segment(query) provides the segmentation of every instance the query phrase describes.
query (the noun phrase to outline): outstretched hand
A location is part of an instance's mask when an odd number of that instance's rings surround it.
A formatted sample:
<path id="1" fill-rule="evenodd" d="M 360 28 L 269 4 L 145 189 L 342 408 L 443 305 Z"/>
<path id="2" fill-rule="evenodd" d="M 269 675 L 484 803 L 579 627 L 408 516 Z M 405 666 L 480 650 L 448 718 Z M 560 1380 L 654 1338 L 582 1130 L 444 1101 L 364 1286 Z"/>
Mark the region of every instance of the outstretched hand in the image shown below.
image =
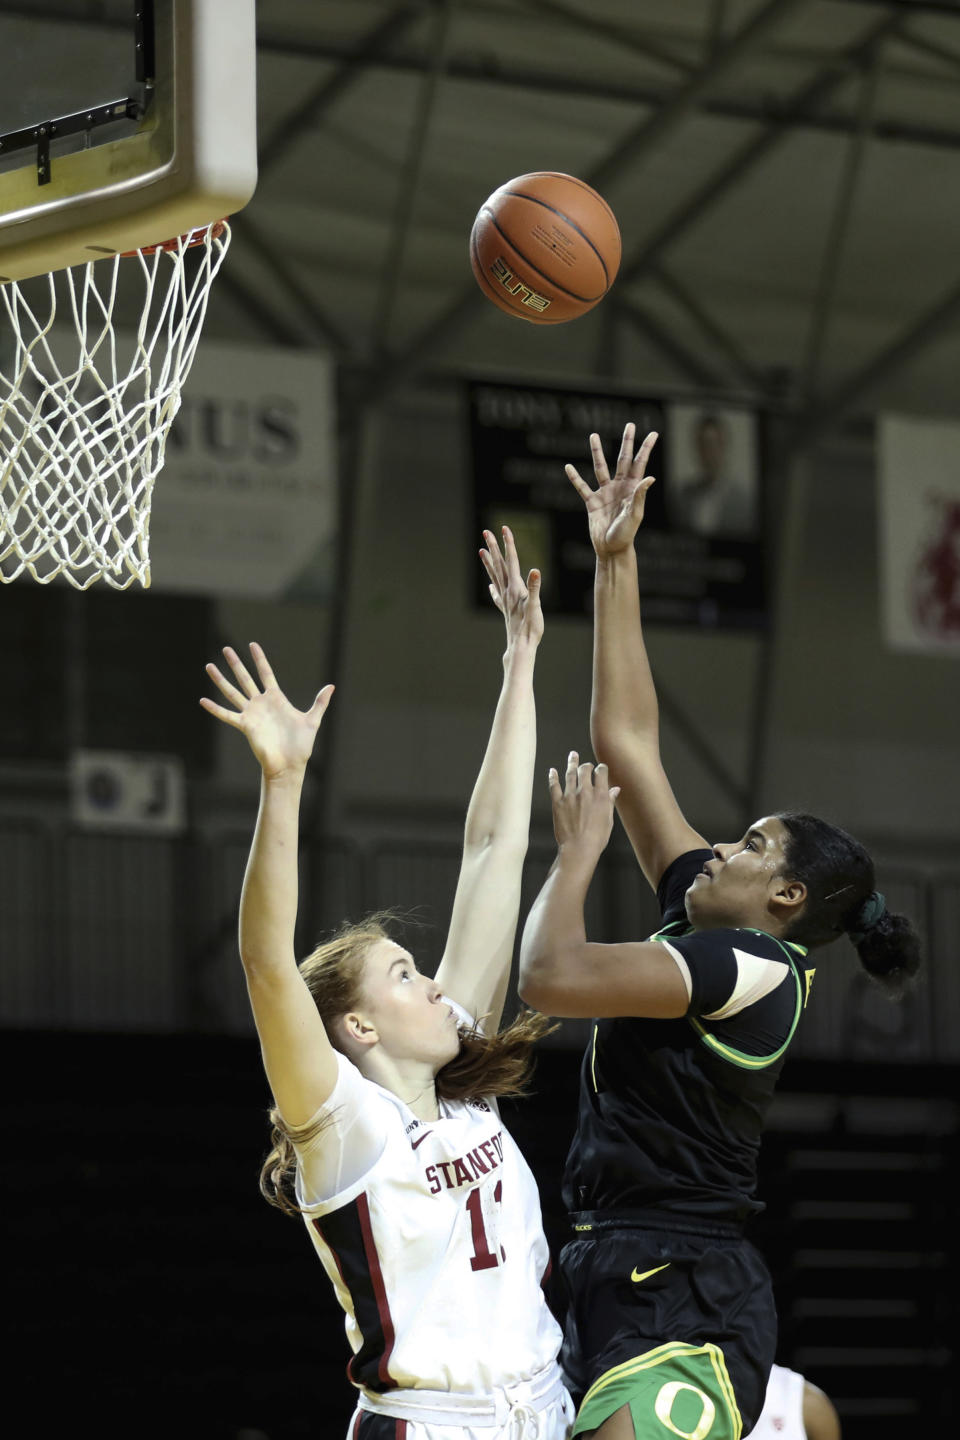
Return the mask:
<path id="1" fill-rule="evenodd" d="M 614 803 L 620 792 L 620 786 L 610 787 L 608 767 L 604 764 L 594 766 L 588 762 L 580 764 L 577 752 L 570 751 L 563 788 L 555 768 L 549 771 L 549 786 L 552 804 L 555 835 L 559 849 L 575 849 L 584 853 L 584 857 L 596 862 L 609 840 L 613 825 Z"/>
<path id="2" fill-rule="evenodd" d="M 297 710 L 280 689 L 262 648 L 254 641 L 249 646 L 259 679 L 259 686 L 232 647 L 224 647 L 223 653 L 237 683 L 233 684 L 212 662 L 205 667 L 207 674 L 234 708 L 229 709 L 205 697 L 200 700 L 201 706 L 216 718 L 240 730 L 245 735 L 266 779 L 275 779 L 286 774 L 302 774 L 311 755 L 317 731 L 334 690 L 333 684 L 323 687 L 307 712 Z"/>
<path id="3" fill-rule="evenodd" d="M 629 421 L 625 427 L 614 476 L 610 476 L 599 435 L 591 433 L 590 444 L 597 489 L 593 491 L 572 464 L 565 466 L 565 473 L 585 503 L 591 541 L 598 557 L 604 558 L 626 549 L 632 544 L 637 530 L 643 519 L 646 494 L 655 479 L 645 475 L 646 464 L 658 437 L 657 432 L 650 432 L 634 455 L 635 425 Z"/>
<path id="4" fill-rule="evenodd" d="M 523 639 L 537 646 L 544 632 L 544 622 L 540 602 L 541 573 L 533 568 L 524 582 L 520 568 L 514 537 L 508 526 L 502 528 L 503 546 L 502 555 L 493 532 L 486 530 L 482 531 L 487 546 L 479 551 L 480 557 L 489 578 L 489 590 L 494 603 L 505 619 L 508 645 Z"/>

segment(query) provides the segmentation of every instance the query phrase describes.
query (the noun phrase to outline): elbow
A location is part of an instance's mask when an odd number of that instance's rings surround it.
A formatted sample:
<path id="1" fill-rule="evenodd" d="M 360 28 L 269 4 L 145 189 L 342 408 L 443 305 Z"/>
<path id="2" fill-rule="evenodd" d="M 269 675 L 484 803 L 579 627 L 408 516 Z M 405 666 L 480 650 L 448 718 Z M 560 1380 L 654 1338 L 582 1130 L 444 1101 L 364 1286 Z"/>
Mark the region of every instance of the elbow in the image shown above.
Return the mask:
<path id="1" fill-rule="evenodd" d="M 475 861 L 492 859 L 508 864 L 522 866 L 527 854 L 529 842 L 529 820 L 525 826 L 499 830 L 467 824 L 464 833 L 464 857 Z"/>
<path id="2" fill-rule="evenodd" d="M 618 754 L 625 742 L 625 727 L 612 722 L 609 717 L 599 718 L 594 712 L 591 716 L 590 731 L 591 745 L 597 762 L 609 764 Z"/>
<path id="3" fill-rule="evenodd" d="M 544 1015 L 560 1019 L 585 1018 L 593 1016 L 596 1007 L 572 977 L 563 973 L 545 974 L 532 975 L 519 983 L 518 992 L 525 1004 Z"/>
<path id="4" fill-rule="evenodd" d="M 576 959 L 565 947 L 561 950 L 547 950 L 535 954 L 527 953 L 522 947 L 518 979 L 518 994 L 523 1002 L 544 1014 L 555 1015 L 562 1013 L 565 998 L 569 990 L 568 974 L 576 972 Z"/>
<path id="5" fill-rule="evenodd" d="M 517 993 L 520 999 L 529 1006 L 538 1010 L 542 1009 L 540 984 L 535 971 L 526 971 L 522 965 L 518 977 Z"/>
<path id="6" fill-rule="evenodd" d="M 531 944 L 526 933 L 521 942 L 517 986 L 518 996 L 526 1004 L 541 1011 L 549 996 L 550 965 L 549 956 L 545 954 L 542 948 Z"/>
<path id="7" fill-rule="evenodd" d="M 553 1004 L 556 992 L 548 984 L 533 978 L 526 983 L 522 982 L 518 987 L 519 998 L 532 1009 L 546 1015 L 554 1014 Z"/>

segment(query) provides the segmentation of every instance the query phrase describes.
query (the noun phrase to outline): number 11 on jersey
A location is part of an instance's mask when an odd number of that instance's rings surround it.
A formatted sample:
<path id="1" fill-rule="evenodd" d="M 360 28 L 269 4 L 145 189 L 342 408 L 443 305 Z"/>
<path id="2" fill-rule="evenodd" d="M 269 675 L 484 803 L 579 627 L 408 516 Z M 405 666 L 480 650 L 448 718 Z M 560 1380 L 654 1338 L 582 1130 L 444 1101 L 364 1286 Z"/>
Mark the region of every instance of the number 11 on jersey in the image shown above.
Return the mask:
<path id="1" fill-rule="evenodd" d="M 470 1260 L 471 1269 L 475 1271 L 484 1270 L 498 1266 L 506 1257 L 503 1247 L 499 1247 L 499 1255 L 495 1251 L 491 1251 L 484 1222 L 481 1191 L 479 1186 L 471 1190 L 467 1196 L 466 1207 L 470 1215 L 474 1252 Z M 494 1202 L 499 1206 L 502 1199 L 502 1181 L 498 1180 L 493 1191 Z"/>

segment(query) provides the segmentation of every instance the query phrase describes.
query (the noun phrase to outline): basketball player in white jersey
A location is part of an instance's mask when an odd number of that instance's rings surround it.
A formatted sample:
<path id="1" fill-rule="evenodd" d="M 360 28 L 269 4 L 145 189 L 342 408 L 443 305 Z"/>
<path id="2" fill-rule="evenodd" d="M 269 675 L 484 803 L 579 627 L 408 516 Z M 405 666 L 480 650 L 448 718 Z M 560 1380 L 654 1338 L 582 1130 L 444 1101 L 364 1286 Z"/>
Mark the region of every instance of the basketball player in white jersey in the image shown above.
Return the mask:
<path id="1" fill-rule="evenodd" d="M 763 1408 L 757 1423 L 743 1440 L 841 1440 L 840 1422 L 836 1409 L 824 1392 L 793 1370 L 773 1364 L 770 1374 Z"/>
<path id="2" fill-rule="evenodd" d="M 503 683 L 485 755 L 467 813 L 463 857 L 444 954 L 434 980 L 419 972 L 412 957 L 374 921 L 347 928 L 298 967 L 293 950 L 297 904 L 299 803 L 304 774 L 333 686 L 324 687 L 306 712 L 297 711 L 281 691 L 261 647 L 250 645 L 257 681 L 232 648 L 223 650 L 233 680 L 211 664 L 207 671 L 231 708 L 203 699 L 207 712 L 244 733 L 262 769 L 261 803 L 241 900 L 239 948 L 274 1101 L 274 1149 L 265 1166 L 260 1188 L 279 1207 L 300 1212 L 344 1312 L 351 1357 L 347 1375 L 359 1392 L 349 1440 L 567 1440 L 574 1412 L 557 1363 L 561 1334 L 541 1291 L 548 1261 L 535 1180 L 498 1116 L 496 1095 L 518 1092 L 529 1069 L 532 1043 L 548 1025 L 529 1013 L 498 1035 L 518 917 L 522 863 L 527 845 L 535 749 L 534 660 L 543 629 L 537 571 L 523 583 L 512 535 L 505 528 L 503 555 L 489 531 L 481 556 L 507 630 Z"/>

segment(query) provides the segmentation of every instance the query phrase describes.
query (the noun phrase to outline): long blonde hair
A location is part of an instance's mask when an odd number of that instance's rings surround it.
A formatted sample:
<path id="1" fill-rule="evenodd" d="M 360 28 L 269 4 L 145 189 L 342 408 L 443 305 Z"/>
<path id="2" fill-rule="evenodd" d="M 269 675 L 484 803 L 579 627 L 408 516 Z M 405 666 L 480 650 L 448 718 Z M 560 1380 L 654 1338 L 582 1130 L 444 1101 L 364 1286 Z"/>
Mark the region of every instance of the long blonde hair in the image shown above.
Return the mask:
<path id="1" fill-rule="evenodd" d="M 462 1027 L 460 1052 L 435 1075 L 437 1099 L 458 1100 L 523 1095 L 534 1067 L 533 1047 L 539 1039 L 557 1026 L 534 1011 L 524 1011 L 504 1030 L 488 1036 L 473 1028 Z M 299 966 L 334 1048 L 343 1051 L 334 1022 L 361 1003 L 364 958 L 373 944 L 393 938 L 385 927 L 394 916 L 389 912 L 378 912 L 355 924 L 344 924 L 331 939 L 316 947 Z M 287 1126 L 275 1107 L 269 1111 L 272 1148 L 260 1171 L 260 1191 L 269 1203 L 290 1214 L 300 1213 L 294 1190 L 296 1159 L 293 1142 L 308 1144 L 329 1122 L 329 1116 L 300 1127 Z"/>

